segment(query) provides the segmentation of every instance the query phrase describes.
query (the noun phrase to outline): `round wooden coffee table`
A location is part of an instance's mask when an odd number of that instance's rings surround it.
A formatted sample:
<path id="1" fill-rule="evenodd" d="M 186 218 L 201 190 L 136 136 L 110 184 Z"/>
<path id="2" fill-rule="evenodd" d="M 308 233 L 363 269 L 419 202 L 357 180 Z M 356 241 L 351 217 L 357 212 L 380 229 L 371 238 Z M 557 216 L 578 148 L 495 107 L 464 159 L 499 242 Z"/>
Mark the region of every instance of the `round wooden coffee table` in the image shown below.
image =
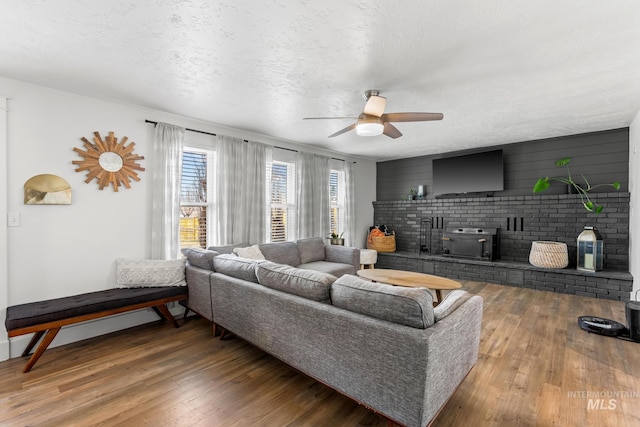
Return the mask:
<path id="1" fill-rule="evenodd" d="M 362 269 L 357 271 L 358 276 L 376 282 L 380 282 L 398 286 L 415 287 L 423 287 L 431 289 L 436 292 L 438 303 L 442 302 L 442 290 L 452 290 L 461 288 L 461 284 L 454 280 L 428 274 L 408 271 L 387 269 Z"/>

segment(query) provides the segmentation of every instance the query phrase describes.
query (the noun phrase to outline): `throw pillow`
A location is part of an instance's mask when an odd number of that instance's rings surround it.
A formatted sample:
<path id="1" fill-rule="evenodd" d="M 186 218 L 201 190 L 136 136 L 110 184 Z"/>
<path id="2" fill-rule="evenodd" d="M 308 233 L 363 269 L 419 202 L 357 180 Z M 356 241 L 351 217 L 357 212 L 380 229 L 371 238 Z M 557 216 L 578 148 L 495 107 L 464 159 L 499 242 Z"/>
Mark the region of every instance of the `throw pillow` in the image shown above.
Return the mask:
<path id="1" fill-rule="evenodd" d="M 238 248 L 234 248 L 232 252 L 240 257 L 257 260 L 265 260 L 265 258 L 260 250 L 258 245 L 248 246 L 250 247 Z"/>
<path id="2" fill-rule="evenodd" d="M 121 288 L 148 287 L 173 286 L 186 286 L 185 275 L 185 260 L 157 260 L 135 259 L 118 258 L 116 262 L 116 287 Z"/>
<path id="3" fill-rule="evenodd" d="M 331 299 L 334 306 L 387 321 L 419 329 L 425 329 L 434 324 L 433 301 L 431 293 L 427 288 L 416 288 L 397 286 L 366 281 L 351 275 L 344 275 L 331 285 Z"/>

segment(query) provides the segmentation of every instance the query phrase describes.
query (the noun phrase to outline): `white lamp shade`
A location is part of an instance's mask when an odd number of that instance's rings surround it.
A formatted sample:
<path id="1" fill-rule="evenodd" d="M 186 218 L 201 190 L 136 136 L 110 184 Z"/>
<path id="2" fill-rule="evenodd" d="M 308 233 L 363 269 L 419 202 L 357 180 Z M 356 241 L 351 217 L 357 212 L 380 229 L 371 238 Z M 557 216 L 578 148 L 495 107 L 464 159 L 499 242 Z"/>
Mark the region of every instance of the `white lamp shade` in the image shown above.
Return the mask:
<path id="1" fill-rule="evenodd" d="M 384 125 L 380 117 L 373 116 L 364 114 L 361 114 L 358 119 L 356 127 L 356 131 L 358 135 L 363 136 L 374 136 L 382 134 L 384 130 Z"/>
<path id="2" fill-rule="evenodd" d="M 359 123 L 356 127 L 356 131 L 358 135 L 363 136 L 374 136 L 382 134 L 384 129 L 384 125 L 380 123 Z"/>

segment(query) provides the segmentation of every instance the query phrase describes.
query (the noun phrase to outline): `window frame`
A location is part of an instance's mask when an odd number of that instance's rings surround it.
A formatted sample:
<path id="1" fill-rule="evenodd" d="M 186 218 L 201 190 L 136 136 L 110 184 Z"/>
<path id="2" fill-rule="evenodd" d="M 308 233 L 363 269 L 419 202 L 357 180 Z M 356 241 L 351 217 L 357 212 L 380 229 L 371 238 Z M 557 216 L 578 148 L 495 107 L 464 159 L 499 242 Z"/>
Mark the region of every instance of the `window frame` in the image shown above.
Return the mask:
<path id="1" fill-rule="evenodd" d="M 182 234 L 183 230 L 182 223 L 182 208 L 187 207 L 206 208 L 205 227 L 205 244 L 204 248 L 211 246 L 212 244 L 215 229 L 214 224 L 214 207 L 215 176 L 213 170 L 215 151 L 211 148 L 204 148 L 195 144 L 188 144 L 186 142 L 183 146 L 183 163 L 185 153 L 188 152 L 203 154 L 206 156 L 206 164 L 205 168 L 206 174 L 206 202 L 182 202 L 182 187 L 179 208 L 181 212 L 179 217 L 180 223 L 180 248 L 192 247 L 194 245 L 186 246 L 182 238 Z M 184 169 L 182 172 L 181 181 L 184 179 Z M 202 247 L 199 242 L 197 246 Z"/>
<path id="2" fill-rule="evenodd" d="M 344 215 L 346 206 L 346 173 L 344 169 L 344 162 L 340 162 L 332 161 L 330 172 L 329 186 L 330 190 L 330 213 L 329 211 L 330 222 L 329 226 L 330 232 L 339 235 L 345 232 L 345 219 Z M 335 176 L 336 195 L 334 200 L 332 186 L 333 176 Z M 336 215 L 338 219 L 335 225 L 333 211 L 337 211 Z"/>
<path id="3" fill-rule="evenodd" d="M 269 199 L 268 200 L 269 206 L 267 210 L 269 215 L 268 222 L 268 242 L 292 241 L 297 239 L 297 211 L 298 207 L 297 202 L 296 185 L 296 170 L 295 153 L 282 150 L 274 149 L 272 158 L 268 170 Z M 283 165 L 287 167 L 285 188 L 286 196 L 286 201 L 283 203 L 274 203 L 274 178 L 273 169 L 274 165 Z M 273 209 L 281 209 L 285 211 L 286 219 L 285 217 L 286 224 L 284 232 L 284 240 L 278 238 L 274 240 L 274 218 Z"/>

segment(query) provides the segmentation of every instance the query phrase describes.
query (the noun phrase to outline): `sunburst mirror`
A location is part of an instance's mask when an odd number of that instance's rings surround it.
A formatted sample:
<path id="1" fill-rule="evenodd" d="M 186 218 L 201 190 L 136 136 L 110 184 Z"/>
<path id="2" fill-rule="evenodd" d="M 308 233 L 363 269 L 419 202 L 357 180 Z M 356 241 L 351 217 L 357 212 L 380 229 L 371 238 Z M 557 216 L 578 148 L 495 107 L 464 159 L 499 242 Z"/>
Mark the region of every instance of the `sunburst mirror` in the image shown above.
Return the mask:
<path id="1" fill-rule="evenodd" d="M 72 149 L 85 159 L 72 161 L 73 164 L 79 166 L 74 170 L 78 172 L 87 171 L 87 177 L 84 183 L 89 183 L 95 178 L 101 190 L 111 185 L 116 193 L 119 186 L 123 185 L 127 188 L 131 188 L 130 180 L 141 181 L 136 172 L 146 170 L 136 162 L 145 158 L 133 153 L 135 143 L 131 142 L 127 145 L 128 137 L 124 136 L 119 143 L 113 132 L 109 132 L 108 136 L 103 140 L 100 134 L 96 130 L 92 143 L 84 137 L 80 138 L 84 142 L 85 151 L 80 148 Z"/>

